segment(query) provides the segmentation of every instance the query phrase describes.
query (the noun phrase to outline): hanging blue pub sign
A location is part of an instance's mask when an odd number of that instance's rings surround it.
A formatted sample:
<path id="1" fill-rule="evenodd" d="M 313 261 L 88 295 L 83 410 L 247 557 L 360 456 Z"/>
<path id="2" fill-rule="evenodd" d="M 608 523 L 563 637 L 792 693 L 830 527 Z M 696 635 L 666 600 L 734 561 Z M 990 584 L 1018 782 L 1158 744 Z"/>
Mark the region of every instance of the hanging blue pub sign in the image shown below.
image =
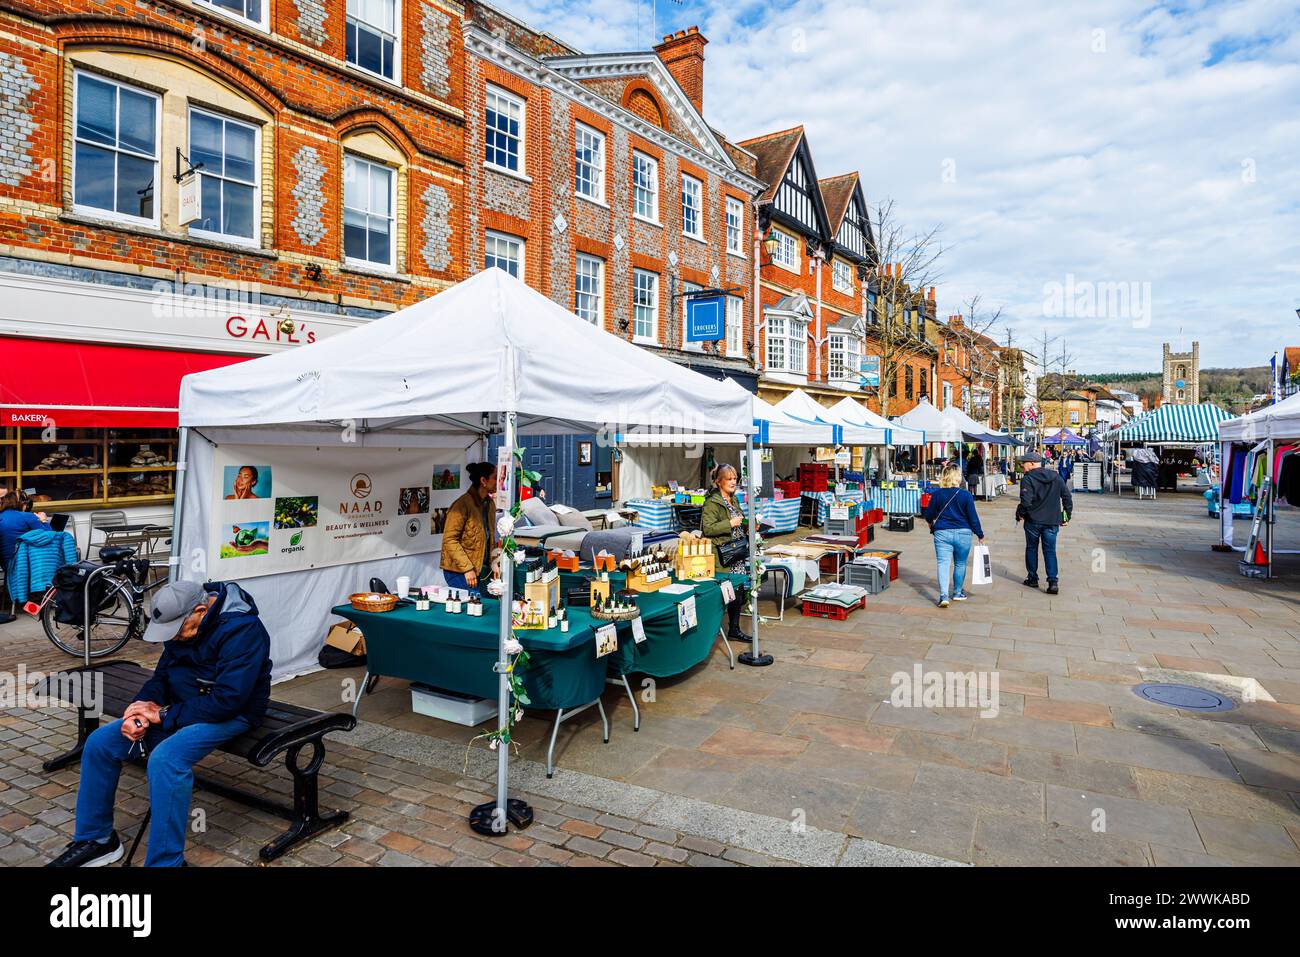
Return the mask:
<path id="1" fill-rule="evenodd" d="M 725 338 L 725 296 L 715 295 L 706 297 L 690 298 L 686 300 L 686 341 L 717 341 Z"/>

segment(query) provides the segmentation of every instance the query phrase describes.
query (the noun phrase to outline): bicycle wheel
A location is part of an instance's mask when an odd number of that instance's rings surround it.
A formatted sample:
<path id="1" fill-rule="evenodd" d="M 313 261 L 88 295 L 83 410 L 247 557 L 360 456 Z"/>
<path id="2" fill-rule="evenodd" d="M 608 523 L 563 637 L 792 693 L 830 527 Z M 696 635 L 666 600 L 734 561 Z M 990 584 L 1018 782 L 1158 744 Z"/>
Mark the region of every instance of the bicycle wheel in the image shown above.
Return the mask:
<path id="1" fill-rule="evenodd" d="M 143 616 L 131 590 L 123 581 L 109 578 L 106 592 L 90 628 L 90 657 L 95 658 L 115 653 L 132 638 L 142 633 L 144 624 Z M 42 625 L 49 640 L 62 651 L 77 658 L 85 658 L 83 633 L 80 625 L 58 622 L 55 618 L 56 605 L 53 600 L 46 602 L 41 612 Z"/>

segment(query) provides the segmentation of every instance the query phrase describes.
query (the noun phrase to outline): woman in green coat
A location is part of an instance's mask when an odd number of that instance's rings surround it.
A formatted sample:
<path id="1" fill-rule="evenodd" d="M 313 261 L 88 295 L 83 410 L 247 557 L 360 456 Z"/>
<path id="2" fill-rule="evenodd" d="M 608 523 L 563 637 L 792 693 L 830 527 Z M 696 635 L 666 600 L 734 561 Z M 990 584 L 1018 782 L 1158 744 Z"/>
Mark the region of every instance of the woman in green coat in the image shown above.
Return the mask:
<path id="1" fill-rule="evenodd" d="M 701 534 L 711 540 L 716 549 L 733 540 L 739 539 L 748 540 L 748 531 L 745 517 L 736 497 L 738 475 L 735 467 L 725 463 L 716 468 L 714 478 L 714 487 L 707 496 L 701 512 Z M 735 587 L 736 597 L 728 606 L 728 639 L 743 642 L 749 642 L 753 639 L 740 630 L 740 617 L 744 602 L 745 588 L 739 585 Z M 732 572 L 745 572 L 748 564 L 748 556 L 721 570 Z"/>

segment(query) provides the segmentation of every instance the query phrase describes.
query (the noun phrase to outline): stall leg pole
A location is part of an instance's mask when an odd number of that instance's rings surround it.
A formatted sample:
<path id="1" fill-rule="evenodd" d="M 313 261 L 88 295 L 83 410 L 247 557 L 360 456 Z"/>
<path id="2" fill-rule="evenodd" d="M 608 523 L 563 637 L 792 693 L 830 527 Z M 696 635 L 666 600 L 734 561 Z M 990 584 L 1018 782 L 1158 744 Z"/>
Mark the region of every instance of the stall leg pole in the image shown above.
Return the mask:
<path id="1" fill-rule="evenodd" d="M 758 601 L 758 590 L 759 584 L 757 552 L 757 515 L 758 511 L 757 498 L 758 488 L 756 471 L 753 459 L 754 444 L 752 435 L 746 437 L 746 450 L 748 497 L 751 504 L 750 519 L 748 523 L 749 541 L 749 588 L 746 598 L 752 602 L 751 625 L 752 640 L 751 649 L 739 655 L 738 660 L 743 664 L 759 667 L 772 664 L 775 659 L 769 654 L 765 655 L 760 652 Z"/>
<path id="2" fill-rule="evenodd" d="M 1276 499 L 1277 477 L 1273 473 L 1275 459 L 1274 454 L 1274 441 L 1270 438 L 1268 443 L 1265 475 L 1272 477 L 1272 481 L 1268 484 L 1268 496 L 1265 506 L 1265 527 L 1267 538 L 1267 559 L 1266 578 L 1273 579 L 1273 530 L 1275 518 L 1274 509 L 1274 503 Z"/>
<path id="3" fill-rule="evenodd" d="M 532 810 L 522 799 L 510 800 L 508 794 L 509 743 L 499 742 L 497 750 L 497 791 L 495 801 L 479 805 L 472 809 L 469 820 L 471 829 L 486 836 L 503 836 L 508 833 L 510 821 L 520 830 L 532 823 Z M 509 661 L 505 648 L 507 640 L 512 637 L 513 557 L 505 547 L 501 552 L 500 567 L 503 587 L 499 610 L 498 659 L 495 668 L 498 674 L 498 727 L 505 727 L 509 723 L 511 706 L 508 673 Z M 505 413 L 503 443 L 509 464 L 510 496 L 507 508 L 512 508 L 519 493 L 518 484 L 514 479 L 513 451 L 516 443 L 516 413 Z M 489 546 L 494 532 L 489 528 L 488 537 Z M 489 511 L 495 524 L 495 508 Z"/>
<path id="4" fill-rule="evenodd" d="M 187 469 L 188 429 L 182 426 L 179 430 L 174 496 L 173 525 L 168 562 L 168 580 L 174 582 L 180 578 L 180 548 L 183 520 L 185 481 Z"/>

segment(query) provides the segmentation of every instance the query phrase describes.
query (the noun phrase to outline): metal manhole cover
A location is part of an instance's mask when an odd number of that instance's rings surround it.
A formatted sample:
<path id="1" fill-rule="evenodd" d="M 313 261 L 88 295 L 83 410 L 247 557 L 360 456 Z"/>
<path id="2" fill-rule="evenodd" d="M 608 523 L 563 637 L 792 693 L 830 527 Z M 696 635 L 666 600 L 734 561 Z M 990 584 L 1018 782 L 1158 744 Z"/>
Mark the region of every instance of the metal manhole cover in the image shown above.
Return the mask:
<path id="1" fill-rule="evenodd" d="M 1216 692 L 1186 685 L 1163 683 L 1142 683 L 1133 688 L 1134 694 L 1159 704 L 1185 710 L 1212 712 L 1233 710 L 1235 706 L 1232 700 Z"/>

